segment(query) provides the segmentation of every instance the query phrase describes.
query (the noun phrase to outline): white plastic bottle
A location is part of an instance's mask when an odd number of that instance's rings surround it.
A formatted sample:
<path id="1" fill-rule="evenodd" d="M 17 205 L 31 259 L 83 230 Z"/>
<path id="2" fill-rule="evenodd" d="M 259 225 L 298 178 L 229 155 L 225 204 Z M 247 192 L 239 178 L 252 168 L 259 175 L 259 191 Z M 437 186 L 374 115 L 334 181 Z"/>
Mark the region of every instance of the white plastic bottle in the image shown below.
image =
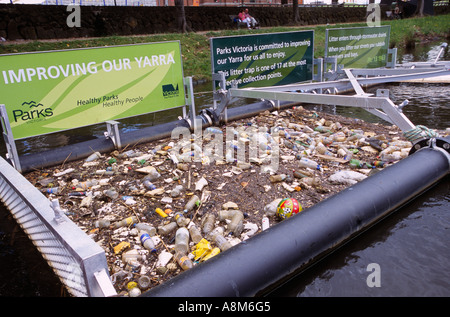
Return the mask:
<path id="1" fill-rule="evenodd" d="M 177 230 L 175 237 L 175 251 L 183 254 L 187 254 L 189 251 L 189 231 L 184 227 L 182 227 Z"/>
<path id="2" fill-rule="evenodd" d="M 312 160 L 305 157 L 301 157 L 299 160 L 299 166 L 308 168 L 313 169 L 321 170 L 320 169 L 320 165 L 316 162 Z"/>

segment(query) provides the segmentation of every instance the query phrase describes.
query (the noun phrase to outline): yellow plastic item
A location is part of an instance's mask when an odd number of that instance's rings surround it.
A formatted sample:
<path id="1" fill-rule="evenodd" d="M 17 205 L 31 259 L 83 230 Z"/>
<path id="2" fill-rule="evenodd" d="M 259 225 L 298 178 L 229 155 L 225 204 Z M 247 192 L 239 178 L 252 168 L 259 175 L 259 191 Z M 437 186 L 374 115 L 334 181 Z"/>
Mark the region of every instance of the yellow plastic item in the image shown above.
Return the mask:
<path id="1" fill-rule="evenodd" d="M 217 247 L 216 247 L 209 252 L 202 260 L 203 261 L 205 261 L 215 256 L 220 253 L 220 249 Z"/>
<path id="2" fill-rule="evenodd" d="M 155 212 L 159 214 L 160 216 L 164 218 L 168 216 L 161 208 L 156 208 Z"/>
<path id="3" fill-rule="evenodd" d="M 212 248 L 210 244 L 206 239 L 202 238 L 198 244 L 197 243 L 196 248 L 193 252 L 194 256 L 194 260 L 198 260 L 209 254 L 212 250 Z"/>
<path id="4" fill-rule="evenodd" d="M 129 247 L 130 247 L 130 243 L 125 241 L 124 241 L 120 243 L 114 247 L 114 253 L 117 254 L 119 253 L 125 249 Z"/>
<path id="5" fill-rule="evenodd" d="M 127 282 L 127 286 L 128 290 L 130 290 L 136 287 L 137 287 L 137 283 L 133 281 L 132 281 L 128 283 Z"/>

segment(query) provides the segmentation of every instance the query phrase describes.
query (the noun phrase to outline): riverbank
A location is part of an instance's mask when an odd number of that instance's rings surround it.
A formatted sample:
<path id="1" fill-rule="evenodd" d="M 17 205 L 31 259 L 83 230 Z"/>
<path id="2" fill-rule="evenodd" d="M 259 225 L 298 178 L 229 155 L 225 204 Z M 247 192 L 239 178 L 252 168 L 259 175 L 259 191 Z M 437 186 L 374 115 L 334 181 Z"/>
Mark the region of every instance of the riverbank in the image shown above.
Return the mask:
<path id="1" fill-rule="evenodd" d="M 173 33 L 138 36 L 116 36 L 81 39 L 66 39 L 38 41 L 22 41 L 2 42 L 0 46 L 0 54 L 4 54 L 81 48 L 142 43 L 166 41 L 180 41 L 185 76 L 192 76 L 194 80 L 211 80 L 211 69 L 210 38 L 215 37 L 252 34 L 283 32 L 301 30 L 314 30 L 314 58 L 324 57 L 325 33 L 327 28 L 351 27 L 366 26 L 366 23 L 348 23 L 346 24 L 322 25 L 295 27 L 275 27 L 252 30 L 233 30 L 213 31 L 181 34 Z M 440 15 L 436 16 L 430 16 L 388 21 L 382 21 L 382 25 L 391 25 L 390 40 L 390 48 L 396 47 L 402 49 L 415 46 L 422 42 L 433 41 L 450 41 L 450 15 Z"/>

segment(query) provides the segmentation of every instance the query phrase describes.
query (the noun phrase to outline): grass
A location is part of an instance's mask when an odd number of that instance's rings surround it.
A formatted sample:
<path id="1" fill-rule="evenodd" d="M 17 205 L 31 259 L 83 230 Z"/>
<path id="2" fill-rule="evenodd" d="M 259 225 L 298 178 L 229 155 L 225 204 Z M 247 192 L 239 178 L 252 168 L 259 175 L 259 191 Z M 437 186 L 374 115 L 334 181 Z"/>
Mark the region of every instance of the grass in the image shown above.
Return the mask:
<path id="1" fill-rule="evenodd" d="M 296 27 L 274 27 L 255 30 L 232 30 L 214 31 L 203 33 L 173 33 L 136 36 L 114 36 L 98 38 L 46 41 L 32 41 L 16 44 L 7 44 L 0 45 L 0 54 L 69 49 L 143 43 L 179 40 L 183 59 L 184 76 L 191 76 L 197 79 L 211 79 L 210 37 L 213 37 L 283 32 L 313 29 L 315 35 L 314 52 L 315 58 L 324 57 L 325 34 L 326 28 L 367 26 L 365 22 L 346 24 L 325 25 Z M 389 21 L 382 21 L 382 25 L 391 25 L 390 47 L 402 48 L 416 42 L 429 39 L 445 40 L 450 38 L 450 15 L 421 17 Z"/>

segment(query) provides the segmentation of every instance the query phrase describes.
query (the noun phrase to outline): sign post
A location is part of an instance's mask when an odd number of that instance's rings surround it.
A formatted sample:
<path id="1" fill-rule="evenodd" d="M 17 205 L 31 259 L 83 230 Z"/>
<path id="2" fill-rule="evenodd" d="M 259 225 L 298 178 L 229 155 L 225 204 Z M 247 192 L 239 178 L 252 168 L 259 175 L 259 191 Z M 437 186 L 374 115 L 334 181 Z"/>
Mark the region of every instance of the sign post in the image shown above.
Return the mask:
<path id="1" fill-rule="evenodd" d="M 5 104 L 14 138 L 18 139 L 76 128 L 182 106 L 186 104 L 182 63 L 180 45 L 178 41 L 153 43 L 84 49 L 4 55 L 0 56 L 0 90 L 1 102 Z"/>
<path id="2" fill-rule="evenodd" d="M 382 26 L 378 27 L 366 27 L 344 28 L 326 29 L 326 38 L 325 57 L 335 57 L 337 60 L 337 64 L 343 65 L 344 68 L 374 68 L 385 67 L 387 62 L 387 57 L 389 46 L 390 26 Z"/>
<path id="3" fill-rule="evenodd" d="M 313 76 L 313 63 L 314 31 L 297 31 L 293 32 L 275 33 L 252 35 L 211 38 L 211 45 L 212 73 L 215 74 L 220 72 L 224 73 L 227 89 L 234 84 L 240 88 L 274 86 L 312 80 Z"/>

